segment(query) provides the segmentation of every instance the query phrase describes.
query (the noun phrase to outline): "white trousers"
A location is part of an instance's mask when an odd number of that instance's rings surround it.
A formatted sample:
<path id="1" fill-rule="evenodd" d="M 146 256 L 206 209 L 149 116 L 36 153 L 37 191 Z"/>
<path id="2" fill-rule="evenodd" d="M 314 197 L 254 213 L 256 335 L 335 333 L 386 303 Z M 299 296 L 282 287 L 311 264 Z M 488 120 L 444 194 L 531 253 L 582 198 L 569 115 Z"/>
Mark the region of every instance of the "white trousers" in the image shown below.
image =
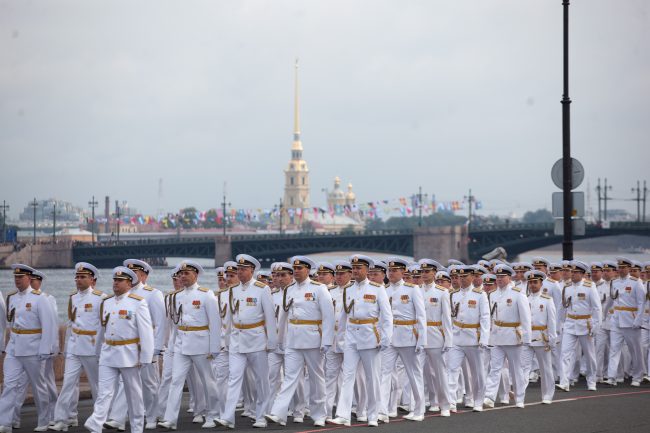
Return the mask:
<path id="1" fill-rule="evenodd" d="M 631 370 L 632 380 L 640 382 L 643 378 L 643 367 L 641 349 L 641 329 L 629 328 L 615 328 L 610 331 L 610 353 L 608 375 L 609 378 L 615 378 L 617 367 L 620 361 L 621 353 L 624 342 L 629 350 L 631 358 Z"/>
<path id="2" fill-rule="evenodd" d="M 342 384 L 336 412 L 337 417 L 341 417 L 349 420 L 351 417 L 351 411 L 355 380 L 355 376 L 357 372 L 358 365 L 361 361 L 363 365 L 366 381 L 367 413 L 368 421 L 378 421 L 378 403 L 380 400 L 380 352 L 378 348 L 357 350 L 356 345 L 351 345 L 345 348 L 342 372 Z"/>
<path id="3" fill-rule="evenodd" d="M 11 427 L 14 416 L 16 401 L 22 398 L 22 394 L 24 386 L 24 375 L 26 375 L 29 382 L 32 386 L 33 393 L 38 415 L 38 426 L 47 426 L 50 420 L 48 411 L 49 397 L 48 390 L 43 375 L 43 366 L 44 362 L 38 359 L 38 356 L 14 356 L 7 354 L 4 360 L 3 370 L 4 378 L 4 384 L 2 393 L 0 397 L 0 426 L 4 426 Z"/>
<path id="4" fill-rule="evenodd" d="M 99 369 L 98 360 L 98 356 L 80 356 L 71 354 L 67 354 L 65 360 L 65 365 L 63 382 L 62 387 L 56 402 L 55 411 L 53 420 L 65 422 L 74 415 L 70 409 L 78 404 L 78 393 L 79 381 L 82 370 L 86 373 L 87 380 L 91 388 L 91 392 L 94 400 L 96 400 L 98 393 Z"/>
<path id="5" fill-rule="evenodd" d="M 423 369 L 423 357 L 416 354 L 414 346 L 400 347 L 394 347 L 390 346 L 381 352 L 381 372 L 379 413 L 383 415 L 388 415 L 388 402 L 390 394 L 392 378 L 392 373 L 395 369 L 398 357 L 401 359 L 404 365 L 406 375 L 410 383 L 412 392 L 414 397 L 412 408 L 414 415 L 419 416 L 424 414 L 425 407 Z"/>
<path id="6" fill-rule="evenodd" d="M 186 378 L 186 382 L 189 390 L 189 408 L 192 409 L 194 416 L 200 415 L 207 416 L 207 401 L 205 395 L 204 385 L 198 372 L 194 365 L 192 365 Z M 173 373 L 173 365 L 172 367 L 172 375 Z"/>
<path id="7" fill-rule="evenodd" d="M 144 428 L 144 405 L 142 393 L 142 385 L 139 367 L 130 367 L 119 368 L 99 365 L 98 395 L 94 405 L 93 412 L 83 425 L 93 433 L 101 433 L 104 424 L 108 418 L 109 410 L 120 376 L 124 387 L 124 392 L 129 418 L 131 433 L 142 433 Z"/>
<path id="8" fill-rule="evenodd" d="M 286 422 L 289 406 L 299 384 L 301 376 L 304 378 L 304 366 L 308 369 L 309 387 L 309 399 L 310 417 L 315 421 L 324 421 L 326 415 L 325 400 L 325 381 L 323 365 L 323 356 L 319 348 L 309 349 L 296 349 L 286 348 L 284 358 L 284 378 L 279 392 L 271 410 L 271 414 L 275 415 Z"/>
<path id="9" fill-rule="evenodd" d="M 555 392 L 555 384 L 552 365 L 552 351 L 546 351 L 543 346 L 525 346 L 522 351 L 521 360 L 524 377 L 527 378 L 532 368 L 533 362 L 532 364 L 533 359 L 536 359 L 539 367 L 541 384 L 542 400 L 552 400 Z M 527 388 L 528 382 L 526 379 L 525 385 Z"/>
<path id="10" fill-rule="evenodd" d="M 605 329 L 599 328 L 595 336 L 596 365 L 596 375 L 599 380 L 605 377 L 605 375 L 608 370 L 609 351 L 610 335 L 610 331 Z"/>
<path id="11" fill-rule="evenodd" d="M 343 353 L 338 353 L 330 348 L 325 357 L 325 375 L 326 397 L 326 417 L 332 417 L 333 413 L 333 408 L 336 400 L 339 393 L 342 364 L 343 364 Z"/>
<path id="12" fill-rule="evenodd" d="M 505 404 L 509 404 L 510 396 L 510 390 L 511 386 L 507 358 L 501 371 L 500 380 L 500 384 L 499 389 L 497 393 L 500 402 Z M 490 369 L 491 352 L 492 348 L 489 348 L 487 352 L 484 352 L 484 360 L 486 379 Z"/>
<path id="13" fill-rule="evenodd" d="M 368 404 L 368 397 L 366 385 L 366 375 L 361 361 L 358 365 L 355 378 L 354 389 L 353 408 L 355 411 L 356 417 L 367 416 Z M 380 363 L 377 366 L 380 372 Z M 341 376 L 341 384 L 342 382 L 342 374 Z"/>
<path id="14" fill-rule="evenodd" d="M 450 406 L 448 379 L 448 370 L 444 355 L 441 348 L 427 348 L 425 352 L 426 359 L 424 372 L 424 376 L 428 385 L 429 393 L 434 392 L 439 407 L 443 410 L 448 410 Z M 432 400 L 431 404 L 433 407 L 434 403 Z"/>
<path id="15" fill-rule="evenodd" d="M 559 379 L 562 375 L 562 334 L 561 329 L 558 329 L 556 343 L 556 345 L 552 346 L 552 355 L 553 363 L 554 379 L 559 382 Z M 560 328 L 560 324 L 558 322 L 558 328 Z"/>
<path id="16" fill-rule="evenodd" d="M 227 398 L 224 410 L 221 418 L 235 425 L 235 410 L 242 388 L 243 379 L 247 366 L 249 366 L 254 376 L 254 381 L 253 385 L 257 391 L 256 412 L 255 410 L 256 421 L 264 422 L 267 409 L 270 397 L 270 391 L 268 365 L 268 356 L 266 350 L 249 353 L 239 353 L 229 352 L 229 374 Z"/>
<path id="17" fill-rule="evenodd" d="M 582 335 L 578 336 L 564 332 L 562 340 L 562 366 L 559 384 L 562 386 L 569 386 L 569 375 L 573 369 L 576 356 L 576 342 L 579 342 L 583 353 L 586 358 L 586 363 L 587 383 L 588 387 L 596 386 L 596 370 L 595 347 L 593 338 L 588 335 Z"/>
<path id="18" fill-rule="evenodd" d="M 521 362 L 522 345 L 503 345 L 493 347 L 490 352 L 490 369 L 486 381 L 485 396 L 491 400 L 496 402 L 499 385 L 501 381 L 503 365 L 506 358 L 508 362 L 508 369 L 515 393 L 515 402 L 519 404 L 523 404 L 525 399 L 525 393 L 529 376 L 524 377 Z"/>
<path id="19" fill-rule="evenodd" d="M 641 356 L 643 363 L 643 374 L 647 376 L 648 374 L 648 361 L 650 346 L 650 330 L 643 328 L 641 331 Z"/>
<path id="20" fill-rule="evenodd" d="M 148 364 L 144 364 L 140 369 L 143 395 L 143 400 L 145 408 L 145 416 L 148 421 L 154 422 L 157 417 L 157 410 L 160 381 L 159 369 L 157 361 Z M 113 402 L 109 415 L 109 419 L 119 422 L 121 424 L 125 423 L 128 415 L 128 411 L 124 391 L 124 387 L 122 381 L 120 381 Z"/>
<path id="21" fill-rule="evenodd" d="M 212 360 L 212 367 L 215 379 L 217 394 L 217 413 L 220 418 L 223 414 L 227 397 L 229 368 L 229 356 L 227 351 L 221 351 L 216 358 Z"/>
<path id="22" fill-rule="evenodd" d="M 462 363 L 466 359 L 469 365 L 469 372 L 470 378 L 465 378 L 466 381 L 470 381 L 473 394 L 472 399 L 475 407 L 482 407 L 485 393 L 485 373 L 483 357 L 484 357 L 483 349 L 476 346 L 453 346 L 448 353 L 449 381 L 450 391 L 451 395 L 456 395 L 458 384 L 458 379 Z"/>
<path id="23" fill-rule="evenodd" d="M 269 375 L 270 395 L 270 405 L 272 405 L 277 395 L 280 390 L 282 383 L 283 370 L 284 362 L 284 353 L 268 352 Z"/>
<path id="24" fill-rule="evenodd" d="M 210 361 L 207 354 L 191 355 L 186 355 L 175 352 L 172 371 L 172 378 L 169 390 L 169 395 L 164 420 L 177 425 L 181 404 L 184 383 L 190 372 L 190 368 L 194 367 L 204 387 L 202 387 L 207 407 L 205 416 L 207 420 L 212 420 L 217 417 L 217 397 L 216 382 L 213 373 Z"/>
<path id="25" fill-rule="evenodd" d="M 170 349 L 163 351 L 162 361 L 163 365 L 160 383 L 158 390 L 157 404 L 154 412 L 155 420 L 162 420 L 166 409 L 169 395 L 169 390 L 171 382 L 173 365 L 173 353 Z"/>

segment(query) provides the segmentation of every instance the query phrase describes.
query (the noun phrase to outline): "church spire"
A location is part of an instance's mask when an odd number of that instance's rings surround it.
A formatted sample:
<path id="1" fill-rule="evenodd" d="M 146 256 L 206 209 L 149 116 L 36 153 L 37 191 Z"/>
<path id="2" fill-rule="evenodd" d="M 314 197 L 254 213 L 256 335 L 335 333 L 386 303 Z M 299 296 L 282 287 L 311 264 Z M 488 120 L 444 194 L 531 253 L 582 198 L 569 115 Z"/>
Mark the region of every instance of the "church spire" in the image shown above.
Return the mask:
<path id="1" fill-rule="evenodd" d="M 296 58 L 295 63 L 294 106 L 294 126 L 292 151 L 298 151 L 302 152 L 303 149 L 300 137 L 300 115 L 299 110 L 300 106 L 299 89 L 298 66 L 298 58 Z M 299 158 L 293 158 L 296 159 L 302 159 L 301 153 Z"/>

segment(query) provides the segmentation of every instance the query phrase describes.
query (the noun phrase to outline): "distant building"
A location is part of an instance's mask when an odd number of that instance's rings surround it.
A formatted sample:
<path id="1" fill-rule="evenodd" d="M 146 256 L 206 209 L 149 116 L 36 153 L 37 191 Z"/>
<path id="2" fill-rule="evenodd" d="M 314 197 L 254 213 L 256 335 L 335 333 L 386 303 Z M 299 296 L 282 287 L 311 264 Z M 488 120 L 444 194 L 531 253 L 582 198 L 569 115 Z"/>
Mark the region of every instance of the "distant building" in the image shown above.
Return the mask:
<path id="1" fill-rule="evenodd" d="M 40 223 L 53 220 L 54 211 L 56 207 L 56 218 L 57 222 L 79 222 L 82 217 L 82 209 L 62 200 L 49 199 L 45 200 L 35 200 L 36 207 L 32 204 L 35 202 L 29 202 L 19 216 L 20 222 L 33 222 L 35 217 L 37 224 Z M 36 211 L 34 215 L 34 210 Z"/>
<path id="2" fill-rule="evenodd" d="M 351 209 L 356 203 L 356 196 L 352 189 L 352 184 L 348 184 L 348 190 L 346 194 L 341 188 L 341 179 L 337 176 L 334 180 L 334 187 L 332 191 L 328 192 L 327 203 L 329 209 L 343 209 L 347 206 Z"/>
<path id="3" fill-rule="evenodd" d="M 294 128 L 293 141 L 291 151 L 291 159 L 285 172 L 284 208 L 295 209 L 302 209 L 310 207 L 310 196 L 309 171 L 307 164 L 302 155 L 303 149 L 300 137 L 299 108 L 298 63 L 296 59 L 295 70 L 295 96 L 294 119 Z"/>

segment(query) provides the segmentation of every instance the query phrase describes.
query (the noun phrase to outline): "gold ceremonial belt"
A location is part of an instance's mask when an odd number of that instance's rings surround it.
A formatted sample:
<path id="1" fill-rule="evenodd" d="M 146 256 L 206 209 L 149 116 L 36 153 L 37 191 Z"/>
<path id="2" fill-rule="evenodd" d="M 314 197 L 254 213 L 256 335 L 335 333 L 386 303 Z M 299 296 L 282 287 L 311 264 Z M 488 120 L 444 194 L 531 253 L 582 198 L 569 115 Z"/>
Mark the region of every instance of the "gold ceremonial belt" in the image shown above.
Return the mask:
<path id="1" fill-rule="evenodd" d="M 637 311 L 637 308 L 633 307 L 616 306 L 615 308 L 614 306 L 614 310 L 622 311 L 635 312 Z"/>
<path id="2" fill-rule="evenodd" d="M 494 321 L 494 323 L 496 326 L 503 327 L 517 327 L 521 325 L 521 323 L 519 322 L 508 322 L 498 321 Z"/>
<path id="3" fill-rule="evenodd" d="M 178 330 L 183 331 L 189 332 L 192 331 L 198 331 L 209 330 L 209 326 L 208 325 L 200 326 L 185 326 L 183 325 L 178 327 Z"/>
<path id="4" fill-rule="evenodd" d="M 138 344 L 141 340 L 138 338 L 132 338 L 134 339 L 120 340 L 105 340 L 105 343 L 110 346 L 118 346 L 134 344 Z"/>
<path id="5" fill-rule="evenodd" d="M 427 326 L 433 326 L 431 327 L 438 326 L 442 326 L 442 321 L 428 321 L 427 324 Z"/>
<path id="6" fill-rule="evenodd" d="M 11 328 L 11 331 L 17 334 L 40 334 L 42 333 L 42 329 L 23 329 Z"/>
<path id="7" fill-rule="evenodd" d="M 462 328 L 469 328 L 476 329 L 480 328 L 480 323 L 471 324 L 467 324 L 459 322 L 454 320 L 453 323 L 456 326 Z"/>
<path id="8" fill-rule="evenodd" d="M 531 330 L 532 329 L 534 331 L 542 331 L 547 330 L 547 326 L 546 325 L 542 325 L 540 326 L 532 326 Z"/>
<path id="9" fill-rule="evenodd" d="M 417 324 L 417 321 L 415 320 L 393 320 L 393 324 L 396 325 L 408 326 Z"/>
<path id="10" fill-rule="evenodd" d="M 72 328 L 72 332 L 76 334 L 81 335 L 93 336 L 97 335 L 97 331 L 91 330 L 85 330 L 74 328 Z"/>
<path id="11" fill-rule="evenodd" d="M 370 324 L 374 324 L 378 322 L 378 318 L 359 319 L 349 318 L 349 323 L 355 324 L 358 325 Z"/>
<path id="12" fill-rule="evenodd" d="M 322 320 L 309 320 L 295 319 L 291 319 L 288 321 L 292 324 L 297 325 L 320 325 L 322 324 Z"/>
<path id="13" fill-rule="evenodd" d="M 234 327 L 241 330 L 257 328 L 265 325 L 265 321 L 263 319 L 262 321 L 250 324 L 248 324 L 234 323 Z"/>
<path id="14" fill-rule="evenodd" d="M 567 317 L 572 319 L 575 320 L 583 320 L 590 319 L 592 316 L 590 314 L 584 315 L 576 315 L 568 314 Z"/>

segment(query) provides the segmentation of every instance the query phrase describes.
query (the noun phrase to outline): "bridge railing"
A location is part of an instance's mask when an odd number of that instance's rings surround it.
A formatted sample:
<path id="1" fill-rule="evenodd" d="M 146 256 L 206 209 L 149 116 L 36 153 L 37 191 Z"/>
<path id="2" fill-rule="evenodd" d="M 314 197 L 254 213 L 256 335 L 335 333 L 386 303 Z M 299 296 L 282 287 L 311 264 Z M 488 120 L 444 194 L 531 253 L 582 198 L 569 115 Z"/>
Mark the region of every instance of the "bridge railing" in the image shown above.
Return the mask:
<path id="1" fill-rule="evenodd" d="M 554 223 L 516 223 L 514 224 L 506 224 L 492 225 L 488 224 L 482 225 L 470 225 L 469 232 L 483 232 L 496 231 L 519 230 L 554 230 Z M 609 222 L 609 229 L 619 229 L 642 230 L 650 230 L 650 223 L 626 221 Z M 605 229 L 602 224 L 591 223 L 587 225 L 587 230 L 600 229 Z"/>
<path id="2" fill-rule="evenodd" d="M 287 233 L 281 234 L 277 233 L 271 234 L 231 235 L 231 239 L 235 241 L 262 240 L 289 239 L 308 238 L 322 238 L 347 236 L 351 237 L 358 236 L 377 236 L 400 235 L 411 235 L 413 230 L 407 229 L 403 229 L 401 230 L 374 230 L 333 232 L 313 232 Z"/>
<path id="3" fill-rule="evenodd" d="M 249 234 L 233 234 L 227 236 L 233 241 L 277 240 L 284 239 L 315 238 L 340 237 L 343 236 L 378 236 L 401 235 L 408 235 L 413 234 L 411 230 L 406 229 L 402 230 L 370 230 L 355 232 L 339 232 L 307 233 L 303 232 L 299 233 L 289 233 Z M 75 248 L 88 248 L 139 245 L 166 245 L 182 243 L 200 243 L 213 242 L 222 235 L 216 235 L 197 237 L 193 236 L 189 237 L 172 237 L 160 239 L 134 239 L 115 241 L 116 240 L 104 241 L 97 241 L 94 246 L 89 242 L 75 242 Z"/>
<path id="4" fill-rule="evenodd" d="M 150 244 L 154 245 L 167 244 L 190 243 L 197 243 L 214 242 L 216 236 L 206 236 L 204 237 L 183 237 L 179 238 L 177 237 L 161 239 L 137 239 L 114 241 L 115 240 L 107 241 L 96 241 L 94 246 L 89 242 L 83 242 L 77 241 L 74 245 L 75 248 L 90 248 L 114 246 L 122 246 L 137 245 Z"/>

